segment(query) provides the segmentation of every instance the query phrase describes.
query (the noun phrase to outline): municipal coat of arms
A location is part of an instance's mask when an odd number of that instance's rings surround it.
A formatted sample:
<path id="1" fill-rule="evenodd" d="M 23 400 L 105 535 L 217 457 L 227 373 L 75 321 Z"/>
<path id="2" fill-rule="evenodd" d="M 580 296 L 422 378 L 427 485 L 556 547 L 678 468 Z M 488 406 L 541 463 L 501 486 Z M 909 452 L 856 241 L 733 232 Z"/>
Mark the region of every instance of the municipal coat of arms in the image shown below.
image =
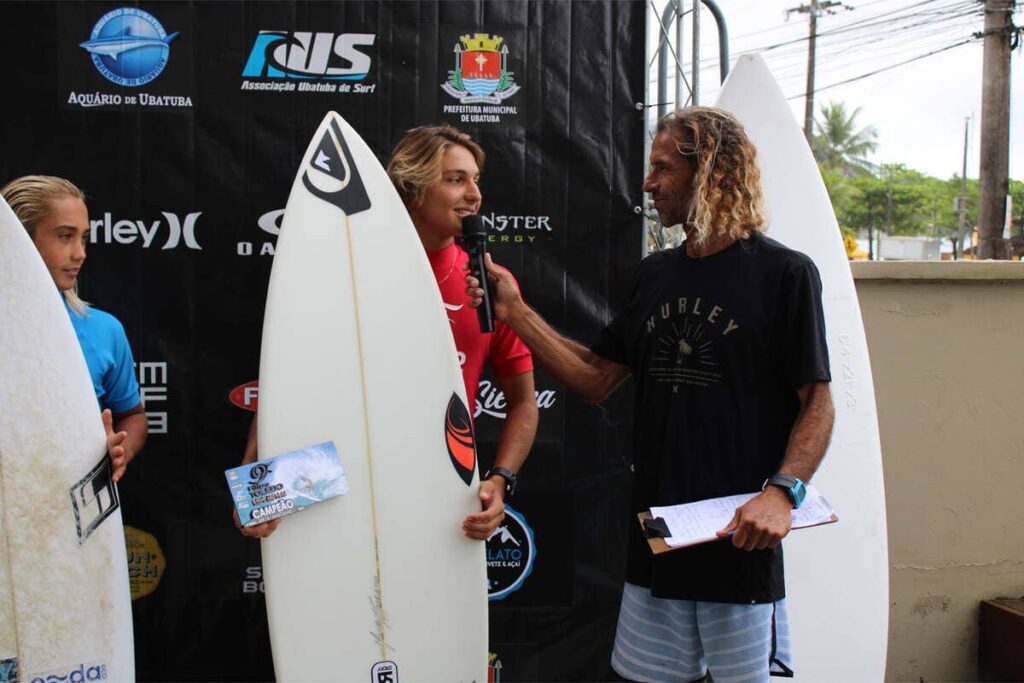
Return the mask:
<path id="1" fill-rule="evenodd" d="M 513 73 L 508 71 L 507 66 L 508 47 L 504 44 L 501 36 L 478 33 L 473 35 L 463 35 L 454 48 L 455 68 L 448 72 L 448 81 L 441 86 L 444 91 L 464 104 L 479 103 L 497 104 L 519 91 L 521 87 L 513 81 Z"/>

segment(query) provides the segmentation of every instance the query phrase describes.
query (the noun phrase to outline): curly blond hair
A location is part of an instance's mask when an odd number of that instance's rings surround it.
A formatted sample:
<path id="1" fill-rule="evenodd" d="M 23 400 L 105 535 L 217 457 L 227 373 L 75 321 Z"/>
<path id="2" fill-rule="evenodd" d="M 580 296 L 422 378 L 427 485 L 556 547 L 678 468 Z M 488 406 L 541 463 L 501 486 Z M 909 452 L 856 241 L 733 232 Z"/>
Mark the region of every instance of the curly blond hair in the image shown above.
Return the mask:
<path id="1" fill-rule="evenodd" d="M 86 197 L 83 191 L 70 181 L 60 177 L 43 175 L 27 175 L 12 180 L 3 187 L 0 192 L 30 236 L 34 241 L 36 225 L 52 211 L 52 202 L 67 197 L 78 199 L 84 203 Z M 63 292 L 69 307 L 81 316 L 88 315 L 88 304 L 77 295 L 77 282 L 72 288 Z"/>
<path id="2" fill-rule="evenodd" d="M 440 175 L 441 160 L 446 150 L 455 145 L 460 145 L 469 150 L 481 172 L 484 166 L 485 154 L 482 148 L 467 134 L 450 125 L 443 124 L 434 126 L 421 126 L 408 130 L 396 145 L 386 168 L 387 174 L 406 205 L 413 205 L 421 201 L 429 185 L 439 179 Z"/>
<path id="3" fill-rule="evenodd" d="M 678 152 L 691 163 L 693 170 L 692 200 L 685 225 L 690 236 L 699 246 L 713 236 L 726 236 L 733 239 L 742 239 L 754 232 L 766 232 L 767 224 L 763 203 L 759 168 L 756 162 L 756 148 L 747 136 L 741 124 L 728 112 L 715 108 L 694 106 L 665 115 L 657 123 L 656 134 L 669 134 L 675 142 Z"/>

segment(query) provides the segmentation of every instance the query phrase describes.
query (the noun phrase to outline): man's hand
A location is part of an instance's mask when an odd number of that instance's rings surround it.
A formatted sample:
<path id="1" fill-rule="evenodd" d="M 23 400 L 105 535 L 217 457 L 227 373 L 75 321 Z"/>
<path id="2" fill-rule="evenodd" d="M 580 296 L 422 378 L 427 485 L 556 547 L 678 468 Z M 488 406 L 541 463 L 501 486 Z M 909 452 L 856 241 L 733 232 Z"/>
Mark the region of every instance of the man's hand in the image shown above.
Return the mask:
<path id="1" fill-rule="evenodd" d="M 281 522 L 282 518 L 274 519 L 264 523 L 248 527 L 242 527 L 236 508 L 233 513 L 234 524 L 244 536 L 252 538 L 267 538 L 274 532 Z"/>
<path id="2" fill-rule="evenodd" d="M 123 445 L 128 435 L 127 431 L 114 432 L 112 410 L 104 409 L 101 416 L 106 435 L 107 449 L 113 470 L 112 478 L 115 483 L 119 481 L 126 470 L 128 459 Z"/>
<path id="3" fill-rule="evenodd" d="M 481 482 L 479 492 L 479 496 L 481 503 L 482 512 L 468 515 L 463 522 L 462 528 L 465 535 L 470 538 L 485 541 L 505 518 L 504 505 L 504 489 L 498 486 L 492 481 L 488 479 Z"/>
<path id="4" fill-rule="evenodd" d="M 734 547 L 748 551 L 777 547 L 790 530 L 792 522 L 792 503 L 785 491 L 775 486 L 768 486 L 765 490 L 737 509 L 730 523 L 723 529 L 716 532 L 719 539 L 733 534 L 732 543 Z"/>
<path id="5" fill-rule="evenodd" d="M 523 303 L 520 293 L 510 272 L 506 269 L 495 264 L 489 253 L 485 255 L 485 263 L 495 317 L 498 321 L 507 322 L 509 308 Z M 466 293 L 469 298 L 469 305 L 474 308 L 481 305 L 483 298 L 483 290 L 480 286 L 480 281 L 471 274 L 467 272 L 465 279 L 467 285 Z"/>

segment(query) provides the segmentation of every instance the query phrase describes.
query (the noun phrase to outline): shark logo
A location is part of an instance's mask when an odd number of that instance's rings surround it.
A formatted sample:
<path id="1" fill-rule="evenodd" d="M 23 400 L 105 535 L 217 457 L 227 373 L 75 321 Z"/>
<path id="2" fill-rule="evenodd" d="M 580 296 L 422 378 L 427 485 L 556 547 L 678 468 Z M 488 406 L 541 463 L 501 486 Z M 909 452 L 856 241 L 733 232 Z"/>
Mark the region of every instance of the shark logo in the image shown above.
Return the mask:
<path id="1" fill-rule="evenodd" d="M 163 39 L 132 35 L 132 30 L 130 26 L 111 38 L 101 38 L 83 42 L 78 45 L 94 55 L 108 56 L 116 62 L 123 53 L 143 48 L 154 47 L 167 48 L 169 44 L 180 32 L 176 32 Z"/>
<path id="2" fill-rule="evenodd" d="M 171 41 L 180 33 L 167 34 L 160 22 L 148 12 L 132 7 L 124 7 L 107 12 L 93 27 L 89 40 L 79 43 L 90 55 L 97 70 L 107 79 L 121 86 L 136 87 L 150 82 L 160 75 L 168 61 Z"/>

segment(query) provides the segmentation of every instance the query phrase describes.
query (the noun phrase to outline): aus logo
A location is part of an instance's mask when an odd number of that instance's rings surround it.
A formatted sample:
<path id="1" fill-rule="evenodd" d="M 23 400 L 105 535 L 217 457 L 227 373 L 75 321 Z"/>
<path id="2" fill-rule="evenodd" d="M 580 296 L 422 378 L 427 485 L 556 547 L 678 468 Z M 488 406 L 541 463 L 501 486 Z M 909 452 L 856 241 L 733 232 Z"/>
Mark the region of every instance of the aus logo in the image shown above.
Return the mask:
<path id="1" fill-rule="evenodd" d="M 370 72 L 373 60 L 368 50 L 375 42 L 376 34 L 296 31 L 260 31 L 255 40 L 242 73 L 245 78 L 340 80 L 355 81 L 365 79 Z"/>

